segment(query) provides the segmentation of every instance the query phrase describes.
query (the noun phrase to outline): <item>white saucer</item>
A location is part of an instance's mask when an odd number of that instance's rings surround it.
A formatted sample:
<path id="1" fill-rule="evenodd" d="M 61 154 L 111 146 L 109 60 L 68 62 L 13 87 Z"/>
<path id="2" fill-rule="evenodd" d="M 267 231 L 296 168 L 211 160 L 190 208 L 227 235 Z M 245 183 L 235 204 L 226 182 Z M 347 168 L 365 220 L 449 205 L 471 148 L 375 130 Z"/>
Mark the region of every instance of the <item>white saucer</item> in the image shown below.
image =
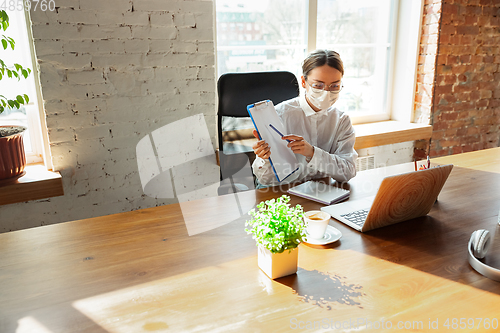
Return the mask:
<path id="1" fill-rule="evenodd" d="M 329 225 L 328 225 L 326 229 L 325 233 L 322 239 L 309 238 L 306 230 L 306 239 L 303 241 L 306 243 L 316 245 L 323 245 L 327 244 L 332 243 L 340 239 L 342 236 L 341 232 L 337 229 Z"/>

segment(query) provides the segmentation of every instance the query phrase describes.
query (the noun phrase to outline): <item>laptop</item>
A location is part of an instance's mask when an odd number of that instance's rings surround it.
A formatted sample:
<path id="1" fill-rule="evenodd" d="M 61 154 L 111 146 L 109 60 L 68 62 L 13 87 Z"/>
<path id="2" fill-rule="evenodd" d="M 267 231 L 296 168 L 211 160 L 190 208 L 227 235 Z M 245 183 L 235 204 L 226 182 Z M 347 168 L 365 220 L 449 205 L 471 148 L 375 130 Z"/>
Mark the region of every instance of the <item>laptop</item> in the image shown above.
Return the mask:
<path id="1" fill-rule="evenodd" d="M 345 202 L 324 207 L 320 210 L 327 212 L 335 219 L 361 232 L 367 231 L 423 216 L 428 214 L 436 200 L 452 169 L 453 164 L 434 167 L 427 169 L 390 176 L 384 178 L 375 196 L 354 200 L 349 200 Z"/>

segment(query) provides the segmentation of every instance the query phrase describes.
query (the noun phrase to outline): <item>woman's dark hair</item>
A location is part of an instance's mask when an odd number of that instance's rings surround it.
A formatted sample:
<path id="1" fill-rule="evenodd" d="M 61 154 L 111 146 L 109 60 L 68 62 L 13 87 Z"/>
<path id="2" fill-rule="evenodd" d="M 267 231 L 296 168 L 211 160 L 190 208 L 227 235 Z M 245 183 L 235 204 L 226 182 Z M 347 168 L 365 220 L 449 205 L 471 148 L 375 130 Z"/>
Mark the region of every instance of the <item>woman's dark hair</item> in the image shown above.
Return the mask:
<path id="1" fill-rule="evenodd" d="M 303 75 L 306 79 L 310 71 L 317 67 L 320 67 L 326 64 L 327 65 L 340 71 L 343 76 L 344 73 L 343 63 L 338 53 L 334 51 L 330 50 L 316 50 L 309 54 L 305 60 L 303 61 L 302 66 Z"/>

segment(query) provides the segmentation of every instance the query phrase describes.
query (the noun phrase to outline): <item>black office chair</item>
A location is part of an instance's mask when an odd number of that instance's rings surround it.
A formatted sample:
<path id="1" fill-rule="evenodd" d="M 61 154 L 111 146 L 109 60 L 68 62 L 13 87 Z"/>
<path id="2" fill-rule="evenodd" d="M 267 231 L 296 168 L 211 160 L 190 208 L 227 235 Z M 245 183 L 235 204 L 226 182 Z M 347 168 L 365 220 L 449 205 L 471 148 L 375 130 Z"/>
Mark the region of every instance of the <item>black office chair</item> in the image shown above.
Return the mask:
<path id="1" fill-rule="evenodd" d="M 269 99 L 276 105 L 281 102 L 298 96 L 299 92 L 299 88 L 296 76 L 293 73 L 285 71 L 274 71 L 270 72 L 228 73 L 221 75 L 217 83 L 218 99 L 217 127 L 218 131 L 219 157 L 221 176 L 221 186 L 219 189 L 219 195 L 236 192 L 249 189 L 249 180 L 243 175 L 249 175 L 241 170 L 249 166 L 249 157 L 244 153 L 228 154 L 224 153 L 224 147 L 222 123 L 222 116 L 241 118 L 250 116 L 247 111 L 247 106 L 256 102 Z M 249 171 L 251 176 L 251 168 Z"/>

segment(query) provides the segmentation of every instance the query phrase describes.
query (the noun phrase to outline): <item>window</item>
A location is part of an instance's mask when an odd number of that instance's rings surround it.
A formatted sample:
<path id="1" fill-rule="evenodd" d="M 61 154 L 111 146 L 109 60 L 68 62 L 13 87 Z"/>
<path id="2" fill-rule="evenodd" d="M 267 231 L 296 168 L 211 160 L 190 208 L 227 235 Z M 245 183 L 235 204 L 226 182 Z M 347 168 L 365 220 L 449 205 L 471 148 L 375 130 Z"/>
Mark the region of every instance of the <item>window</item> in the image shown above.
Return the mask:
<path id="1" fill-rule="evenodd" d="M 317 48 L 326 49 L 332 49 L 339 52 L 343 60 L 346 73 L 343 80 L 344 88 L 341 95 L 342 99 L 339 104 L 338 108 L 357 114 L 375 114 L 387 109 L 386 102 L 388 95 L 389 62 L 391 58 L 392 18 L 391 0 L 360 1 L 318 0 L 317 21 L 317 34 L 316 38 Z"/>
<path id="2" fill-rule="evenodd" d="M 237 34 L 251 34 L 251 39 L 240 40 L 239 38 L 222 40 L 218 37 L 225 31 L 217 30 L 217 59 L 218 75 L 228 72 L 242 72 L 276 70 L 288 70 L 294 73 L 298 74 L 297 70 L 306 53 L 306 15 L 307 9 L 305 0 L 279 1 L 247 0 L 242 1 L 228 0 L 216 0 L 216 19 L 218 23 L 226 23 L 230 25 L 240 24 L 251 25 L 255 28 L 250 31 L 242 32 Z M 297 24 L 300 28 L 301 34 L 291 33 Z"/>
<path id="3" fill-rule="evenodd" d="M 36 71 L 33 67 L 32 57 L 33 53 L 30 44 L 31 39 L 28 33 L 25 11 L 21 10 L 9 10 L 8 6 L 4 8 L 9 16 L 10 25 L 5 34 L 15 40 L 15 49 L 2 50 L 1 58 L 5 61 L 8 66 L 18 63 L 24 67 L 32 68 L 32 73 L 25 79 L 20 80 L 5 78 L 0 81 L 0 89 L 3 95 L 11 99 L 16 95 L 26 93 L 30 99 L 29 103 L 17 109 L 6 109 L 0 116 L 0 125 L 22 125 L 28 128 L 24 135 L 23 141 L 24 141 L 27 163 L 43 162 L 43 148 L 40 130 L 39 102 L 35 80 Z"/>
<path id="4" fill-rule="evenodd" d="M 359 122 L 389 119 L 392 64 L 393 64 L 396 17 L 398 1 L 394 0 L 308 0 L 216 0 L 216 19 L 219 24 L 253 24 L 254 30 L 250 31 L 251 39 L 245 38 L 223 39 L 218 37 L 226 32 L 217 30 L 217 61 L 218 75 L 228 72 L 239 72 L 281 70 L 290 71 L 301 77 L 300 65 L 307 53 L 319 48 L 332 49 L 340 53 L 345 66 L 344 87 L 337 105 L 339 109 L 349 112 L 353 122 Z M 244 33 L 237 31 L 237 36 Z"/>

